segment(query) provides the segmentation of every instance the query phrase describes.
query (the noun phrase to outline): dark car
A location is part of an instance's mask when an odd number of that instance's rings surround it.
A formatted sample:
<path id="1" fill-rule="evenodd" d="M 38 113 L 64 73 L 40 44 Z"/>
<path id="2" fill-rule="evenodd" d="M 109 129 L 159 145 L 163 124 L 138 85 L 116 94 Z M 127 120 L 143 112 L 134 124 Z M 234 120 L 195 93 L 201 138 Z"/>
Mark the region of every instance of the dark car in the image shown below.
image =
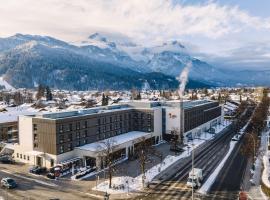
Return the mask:
<path id="1" fill-rule="evenodd" d="M 47 178 L 51 179 L 55 179 L 56 178 L 54 173 L 48 173 L 47 176 Z"/>
<path id="2" fill-rule="evenodd" d="M 35 174 L 41 174 L 46 172 L 46 168 L 44 167 L 35 166 L 35 167 L 30 168 L 29 172 Z"/>
<path id="3" fill-rule="evenodd" d="M 0 163 L 7 164 L 14 164 L 15 162 L 11 156 L 4 155 L 6 156 L 1 156 L 0 159 Z"/>
<path id="4" fill-rule="evenodd" d="M 9 189 L 16 188 L 17 187 L 17 183 L 11 178 L 3 178 L 1 181 L 1 186 Z"/>

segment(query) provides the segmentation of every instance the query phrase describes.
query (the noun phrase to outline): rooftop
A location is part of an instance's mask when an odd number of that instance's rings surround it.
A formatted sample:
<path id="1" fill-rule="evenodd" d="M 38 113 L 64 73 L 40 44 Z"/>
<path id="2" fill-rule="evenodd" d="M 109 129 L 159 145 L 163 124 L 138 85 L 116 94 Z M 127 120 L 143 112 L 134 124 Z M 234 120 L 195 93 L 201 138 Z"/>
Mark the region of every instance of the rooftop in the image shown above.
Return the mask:
<path id="1" fill-rule="evenodd" d="M 154 109 L 162 107 L 181 107 L 181 103 L 179 99 L 174 101 L 137 101 L 121 102 L 123 103 L 113 105 L 96 107 L 93 108 L 83 109 L 72 111 L 66 111 L 50 113 L 41 113 L 34 115 L 30 116 L 33 117 L 50 119 L 52 120 L 68 118 L 83 116 L 91 115 L 100 113 L 113 112 L 123 110 L 128 110 L 136 108 L 139 109 Z M 211 103 L 214 101 L 206 100 L 197 100 L 193 101 L 183 101 L 184 109 L 188 109 L 193 107 L 200 106 L 206 104 Z"/>
<path id="2" fill-rule="evenodd" d="M 128 142 L 136 140 L 139 140 L 143 138 L 149 138 L 151 135 L 151 133 L 145 132 L 136 131 L 133 131 L 126 133 L 109 138 L 101 141 L 84 145 L 76 148 L 77 149 L 89 151 L 95 152 L 99 152 L 105 149 L 106 147 L 106 143 L 110 142 L 113 146 L 116 146 L 127 143 Z"/>

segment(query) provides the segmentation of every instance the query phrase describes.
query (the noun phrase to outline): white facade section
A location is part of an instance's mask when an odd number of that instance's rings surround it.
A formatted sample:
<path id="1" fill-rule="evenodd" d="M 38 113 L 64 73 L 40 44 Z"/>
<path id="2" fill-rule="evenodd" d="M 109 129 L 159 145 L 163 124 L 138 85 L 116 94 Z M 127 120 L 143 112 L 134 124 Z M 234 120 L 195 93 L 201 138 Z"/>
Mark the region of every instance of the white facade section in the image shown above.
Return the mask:
<path id="1" fill-rule="evenodd" d="M 33 151 L 33 131 L 32 122 L 32 118 L 27 116 L 19 116 L 19 123 L 18 127 L 19 133 L 19 140 L 20 148 L 21 148 L 25 151 Z"/>
<path id="2" fill-rule="evenodd" d="M 154 109 L 154 129 L 153 136 L 158 137 L 161 139 L 162 139 L 162 109 Z"/>
<path id="3" fill-rule="evenodd" d="M 171 107 L 167 107 L 166 110 L 166 133 L 170 133 L 172 130 L 176 130 L 180 131 L 181 129 L 181 123 L 180 125 L 181 119 L 180 112 L 180 108 Z"/>

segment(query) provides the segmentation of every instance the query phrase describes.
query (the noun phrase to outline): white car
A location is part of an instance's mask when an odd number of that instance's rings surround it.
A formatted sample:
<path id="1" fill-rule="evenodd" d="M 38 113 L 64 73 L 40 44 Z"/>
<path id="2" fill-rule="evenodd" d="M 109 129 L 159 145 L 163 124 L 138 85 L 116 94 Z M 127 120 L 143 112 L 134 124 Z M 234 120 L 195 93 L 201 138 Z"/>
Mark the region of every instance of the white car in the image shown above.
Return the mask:
<path id="1" fill-rule="evenodd" d="M 232 141 L 239 141 L 240 137 L 237 133 L 232 139 Z"/>

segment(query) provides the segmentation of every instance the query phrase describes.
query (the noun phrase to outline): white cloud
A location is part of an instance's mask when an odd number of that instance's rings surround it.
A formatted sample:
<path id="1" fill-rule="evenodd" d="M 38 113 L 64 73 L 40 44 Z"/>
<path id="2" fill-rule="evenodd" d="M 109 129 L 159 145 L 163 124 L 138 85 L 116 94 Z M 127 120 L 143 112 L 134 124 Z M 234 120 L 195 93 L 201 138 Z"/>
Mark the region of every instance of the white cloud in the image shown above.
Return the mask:
<path id="1" fill-rule="evenodd" d="M 81 39 L 96 30 L 110 31 L 125 34 L 140 41 L 155 41 L 171 39 L 177 39 L 187 35 L 194 37 L 198 36 L 203 36 L 208 38 L 217 39 L 225 35 L 237 32 L 241 32 L 244 29 L 270 29 L 270 20 L 266 18 L 255 17 L 236 7 L 222 6 L 210 1 L 210 3 L 202 5 L 194 5 L 184 6 L 180 4 L 174 4 L 169 0 L 114 0 L 110 1 L 102 0 L 49 0 L 45 1 L 27 0 L 11 0 L 0 2 L 0 36 L 4 36 L 11 35 L 17 32 L 35 34 L 49 35 L 72 41 Z"/>
<path id="2" fill-rule="evenodd" d="M 246 67 L 250 68 L 260 66 L 269 67 L 269 48 L 264 46 L 262 41 L 269 41 L 270 29 L 270 18 L 265 18 L 252 15 L 238 7 L 220 5 L 214 1 L 208 1 L 208 3 L 187 5 L 183 0 L 182 3 L 172 3 L 173 0 L 113 0 L 109 1 L 105 0 L 48 0 L 44 1 L 36 0 L 0 0 L 0 37 L 4 37 L 19 33 L 46 35 L 73 42 L 83 40 L 92 33 L 97 31 L 113 33 L 117 35 L 125 35 L 137 42 L 146 45 L 167 40 L 179 40 L 188 46 L 190 51 L 194 54 L 217 66 L 236 67 Z M 257 46 L 263 50 L 256 50 Z M 246 45 L 253 43 L 252 47 Z"/>

